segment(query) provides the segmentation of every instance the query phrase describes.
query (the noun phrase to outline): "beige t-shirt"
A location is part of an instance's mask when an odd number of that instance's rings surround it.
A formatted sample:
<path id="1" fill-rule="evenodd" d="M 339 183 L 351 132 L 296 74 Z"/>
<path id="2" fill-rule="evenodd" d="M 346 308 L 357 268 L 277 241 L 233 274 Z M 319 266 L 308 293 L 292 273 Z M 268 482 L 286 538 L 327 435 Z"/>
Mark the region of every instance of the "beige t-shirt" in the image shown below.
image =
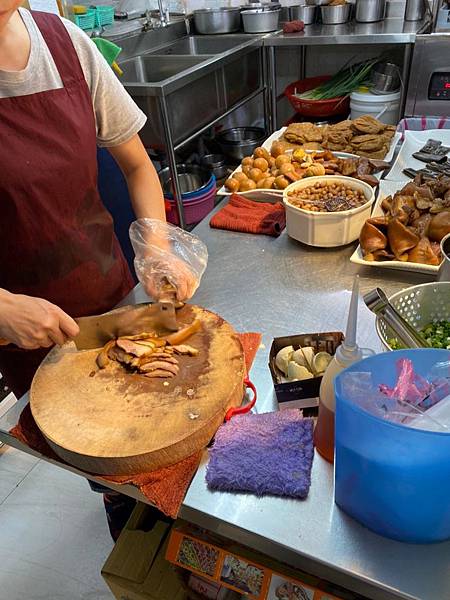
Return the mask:
<path id="1" fill-rule="evenodd" d="M 62 19 L 77 53 L 81 66 L 91 94 L 97 129 L 97 145 L 104 147 L 112 147 L 127 141 L 141 129 L 146 121 L 146 117 L 126 91 L 94 44 L 83 31 L 70 21 Z M 62 87 L 62 82 L 55 64 L 41 33 L 28 11 L 20 7 L 20 14 L 30 35 L 31 47 L 28 64 L 24 70 L 16 72 L 0 71 L 0 98 L 28 95 Z"/>

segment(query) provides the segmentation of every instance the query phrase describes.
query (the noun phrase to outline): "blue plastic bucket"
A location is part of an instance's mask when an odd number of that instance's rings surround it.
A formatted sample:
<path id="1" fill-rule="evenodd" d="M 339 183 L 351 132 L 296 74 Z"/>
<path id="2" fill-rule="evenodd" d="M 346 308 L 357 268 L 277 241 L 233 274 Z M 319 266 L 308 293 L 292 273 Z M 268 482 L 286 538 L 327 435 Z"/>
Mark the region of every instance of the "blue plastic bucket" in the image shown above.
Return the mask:
<path id="1" fill-rule="evenodd" d="M 450 361 L 450 352 L 446 350 L 421 349 L 417 350 L 404 350 L 376 355 L 354 364 L 336 377 L 335 384 L 336 408 L 335 437 L 336 448 L 335 463 L 335 502 L 347 513 L 378 534 L 406 542 L 421 543 L 439 542 L 450 538 L 450 433 L 421 430 L 388 421 L 371 414 L 343 395 L 342 379 L 348 372 L 371 372 L 375 386 L 383 383 L 394 387 L 397 378 L 396 363 L 399 358 L 410 358 L 417 373 L 425 377 L 436 363 Z"/>

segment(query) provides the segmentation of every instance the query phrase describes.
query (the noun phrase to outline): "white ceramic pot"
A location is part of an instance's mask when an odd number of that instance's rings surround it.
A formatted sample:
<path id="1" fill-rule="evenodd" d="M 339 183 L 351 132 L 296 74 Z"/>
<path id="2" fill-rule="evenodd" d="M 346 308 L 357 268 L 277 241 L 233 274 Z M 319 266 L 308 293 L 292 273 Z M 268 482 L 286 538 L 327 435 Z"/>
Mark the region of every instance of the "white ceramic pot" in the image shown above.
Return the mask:
<path id="1" fill-rule="evenodd" d="M 348 244 L 358 239 L 361 230 L 365 222 L 370 216 L 375 197 L 373 188 L 368 184 L 353 178 L 333 175 L 327 176 L 308 177 L 293 183 L 286 188 L 283 193 L 283 200 L 286 210 L 286 220 L 287 232 L 290 237 L 310 246 L 323 247 L 335 247 Z M 325 213 L 313 212 L 298 208 L 289 202 L 289 192 L 313 186 L 317 181 L 326 181 L 332 183 L 344 183 L 351 188 L 363 192 L 367 201 L 361 206 L 350 210 Z"/>

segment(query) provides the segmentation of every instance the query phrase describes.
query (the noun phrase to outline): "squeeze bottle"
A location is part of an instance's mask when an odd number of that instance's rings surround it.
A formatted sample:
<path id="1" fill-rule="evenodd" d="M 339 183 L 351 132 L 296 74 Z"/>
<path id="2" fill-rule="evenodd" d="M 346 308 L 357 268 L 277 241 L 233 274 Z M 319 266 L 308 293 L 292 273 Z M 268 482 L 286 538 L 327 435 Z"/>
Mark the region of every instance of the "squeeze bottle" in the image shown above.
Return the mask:
<path id="1" fill-rule="evenodd" d="M 316 448 L 323 458 L 332 463 L 334 462 L 335 415 L 334 379 L 337 374 L 354 363 L 362 359 L 363 354 L 356 342 L 357 316 L 359 293 L 359 276 L 355 276 L 349 310 L 345 338 L 341 345 L 337 348 L 332 360 L 325 371 L 321 383 L 319 395 L 319 410 L 318 419 L 314 433 L 314 440 Z"/>

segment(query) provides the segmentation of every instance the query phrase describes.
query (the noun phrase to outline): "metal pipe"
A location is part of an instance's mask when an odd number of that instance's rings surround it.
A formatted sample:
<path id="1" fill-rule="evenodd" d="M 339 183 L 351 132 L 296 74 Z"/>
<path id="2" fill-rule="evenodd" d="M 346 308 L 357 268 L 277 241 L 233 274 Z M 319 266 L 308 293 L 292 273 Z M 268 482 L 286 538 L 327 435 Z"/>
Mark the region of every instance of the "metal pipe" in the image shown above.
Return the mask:
<path id="1" fill-rule="evenodd" d="M 404 51 L 403 63 L 402 74 L 402 79 L 400 103 L 400 117 L 403 118 L 405 109 L 406 99 L 408 88 L 409 75 L 410 71 L 412 56 L 412 52 L 413 44 L 405 44 Z"/>
<path id="2" fill-rule="evenodd" d="M 176 161 L 175 148 L 173 142 L 172 134 L 170 126 L 169 116 L 165 96 L 161 96 L 159 99 L 160 109 L 163 117 L 162 120 L 162 124 L 164 132 L 166 150 L 168 161 L 172 184 L 172 191 L 176 204 L 180 227 L 184 229 L 186 228 L 184 209 L 181 190 L 179 183 Z"/>
<path id="3" fill-rule="evenodd" d="M 277 128 L 277 93 L 276 86 L 275 63 L 275 47 L 268 47 L 268 80 L 270 99 L 271 108 L 272 126 L 274 132 Z"/>
<path id="4" fill-rule="evenodd" d="M 158 6 L 160 14 L 160 26 L 165 27 L 167 27 L 170 21 L 170 15 L 168 5 L 165 9 L 163 2 L 163 0 L 158 0 Z"/>
<path id="5" fill-rule="evenodd" d="M 268 53 L 267 49 L 263 47 L 261 51 L 262 51 L 262 73 L 264 92 L 263 91 L 264 107 L 264 120 L 267 132 L 271 134 L 274 131 L 273 126 L 273 121 L 271 111 L 270 97 L 268 81 L 268 59 L 267 55 Z"/>

